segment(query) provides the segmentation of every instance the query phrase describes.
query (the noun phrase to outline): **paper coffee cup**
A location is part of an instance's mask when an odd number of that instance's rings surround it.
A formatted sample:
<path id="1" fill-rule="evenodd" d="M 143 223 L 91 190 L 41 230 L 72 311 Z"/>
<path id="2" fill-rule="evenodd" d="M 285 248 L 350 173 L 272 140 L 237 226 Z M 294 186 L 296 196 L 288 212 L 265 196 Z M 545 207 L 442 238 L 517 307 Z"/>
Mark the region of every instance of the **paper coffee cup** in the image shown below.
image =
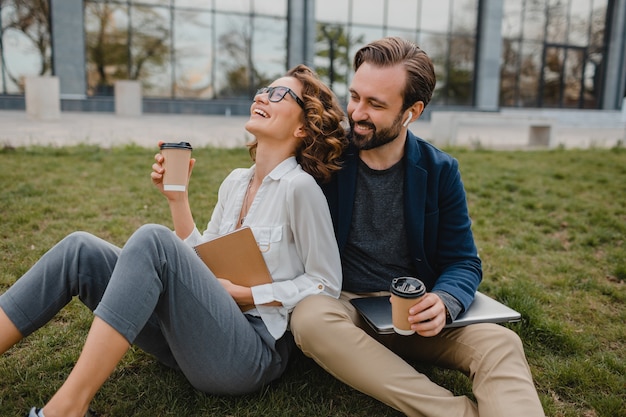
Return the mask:
<path id="1" fill-rule="evenodd" d="M 189 173 L 189 166 L 192 148 L 188 142 L 180 142 L 178 143 L 164 143 L 160 145 L 161 153 L 164 157 L 163 166 L 164 170 L 163 183 L 163 189 L 166 191 L 186 191 Z"/>
<path id="2" fill-rule="evenodd" d="M 426 289 L 423 283 L 419 279 L 411 277 L 400 277 L 392 279 L 390 290 L 392 299 L 392 316 L 393 328 L 396 333 L 403 335 L 410 335 L 416 332 L 411 329 L 411 324 L 408 320 L 409 314 L 409 309 L 426 293 Z"/>

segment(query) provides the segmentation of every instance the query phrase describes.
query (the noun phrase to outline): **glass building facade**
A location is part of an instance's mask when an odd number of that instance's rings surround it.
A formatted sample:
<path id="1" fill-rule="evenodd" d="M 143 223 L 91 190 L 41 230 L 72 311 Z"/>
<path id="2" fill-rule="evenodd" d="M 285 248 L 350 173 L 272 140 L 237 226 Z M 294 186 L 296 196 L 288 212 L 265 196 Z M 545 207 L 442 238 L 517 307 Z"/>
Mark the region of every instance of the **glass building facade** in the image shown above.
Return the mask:
<path id="1" fill-rule="evenodd" d="M 79 69 L 85 76 L 73 98 L 111 97 L 115 80 L 131 79 L 141 81 L 144 97 L 163 100 L 249 100 L 258 87 L 283 74 L 290 65 L 300 62 L 313 66 L 340 98 L 346 100 L 351 74 L 351 57 L 360 46 L 383 36 L 399 36 L 415 41 L 435 62 L 437 81 L 432 107 L 480 107 L 477 91 L 486 74 L 495 81 L 493 92 L 498 107 L 617 109 L 625 95 L 624 20 L 624 0 L 220 0 L 2 0 L 0 6 L 0 97 L 18 97 L 24 94 L 24 81 L 27 76 L 58 75 L 60 62 L 69 56 L 55 53 L 53 34 L 64 32 L 57 18 L 51 17 L 51 7 L 77 7 L 83 31 L 79 44 L 84 46 L 78 55 L 83 63 Z M 619 100 L 603 100 L 605 93 L 618 89 Z M 496 33 L 485 30 L 485 24 L 497 18 Z M 621 45 L 610 49 L 616 38 Z"/>
<path id="2" fill-rule="evenodd" d="M 606 60 L 606 34 L 609 14 L 609 0 L 569 0 L 565 1 L 505 0 L 503 17 L 503 64 L 501 70 L 500 106 L 520 107 L 595 108 L 599 107 L 599 95 L 602 89 L 603 77 L 602 70 Z"/>
<path id="3" fill-rule="evenodd" d="M 251 97 L 255 86 L 266 83 L 285 71 L 285 52 L 287 0 L 260 1 L 240 0 L 178 0 L 174 1 L 164 0 L 125 2 L 85 0 L 85 25 L 88 95 L 106 92 L 115 79 L 140 79 L 146 96 L 177 98 Z"/>
<path id="4" fill-rule="evenodd" d="M 437 83 L 432 104 L 472 106 L 474 69 L 476 48 L 478 13 L 478 0 L 441 0 L 437 1 L 413 0 L 368 0 L 368 7 L 364 7 L 362 1 L 350 0 L 316 0 L 317 44 L 316 66 L 325 74 L 329 64 L 327 54 L 318 52 L 328 51 L 334 35 L 337 44 L 341 46 L 340 52 L 342 60 L 337 67 L 339 83 L 333 82 L 333 89 L 339 96 L 346 95 L 346 80 L 349 80 L 351 69 L 351 58 L 356 50 L 367 43 L 385 36 L 398 36 L 414 41 L 427 52 L 435 64 Z"/>

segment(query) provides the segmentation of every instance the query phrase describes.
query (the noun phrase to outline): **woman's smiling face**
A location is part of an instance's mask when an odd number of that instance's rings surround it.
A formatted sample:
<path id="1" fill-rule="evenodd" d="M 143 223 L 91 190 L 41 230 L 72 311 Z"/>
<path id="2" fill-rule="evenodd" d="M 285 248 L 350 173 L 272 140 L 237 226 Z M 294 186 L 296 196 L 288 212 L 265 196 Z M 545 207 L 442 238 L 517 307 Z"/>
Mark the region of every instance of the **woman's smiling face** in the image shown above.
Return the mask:
<path id="1" fill-rule="evenodd" d="M 302 125 L 302 120 L 303 110 L 293 97 L 288 92 L 284 91 L 284 97 L 279 101 L 270 101 L 268 91 L 255 95 L 254 100 L 251 106 L 251 116 L 245 127 L 249 132 L 257 137 L 262 136 L 273 136 L 277 137 L 292 136 L 298 127 Z M 271 83 L 269 87 L 286 87 L 290 89 L 299 97 L 301 97 L 302 86 L 299 80 L 292 77 L 282 77 Z"/>

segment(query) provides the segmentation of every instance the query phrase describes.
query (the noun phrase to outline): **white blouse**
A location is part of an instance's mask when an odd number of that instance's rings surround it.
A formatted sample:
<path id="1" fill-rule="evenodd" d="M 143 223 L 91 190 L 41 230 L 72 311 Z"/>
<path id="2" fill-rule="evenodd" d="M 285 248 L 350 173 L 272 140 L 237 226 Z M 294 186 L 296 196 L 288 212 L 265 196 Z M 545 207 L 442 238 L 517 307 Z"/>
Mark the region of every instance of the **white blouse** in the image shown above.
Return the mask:
<path id="1" fill-rule="evenodd" d="M 325 197 L 313 177 L 304 171 L 293 156 L 282 162 L 264 178 L 260 187 L 245 218 L 244 225 L 251 228 L 273 279 L 272 283 L 252 287 L 252 294 L 257 307 L 245 312 L 261 317 L 274 339 L 280 338 L 287 328 L 290 312 L 300 300 L 309 295 L 323 293 L 338 298 L 341 288 L 341 264 L 331 218 Z M 196 227 L 185 243 L 194 246 L 234 230 L 236 226 L 249 182 L 255 170 L 253 166 L 247 169 L 236 169 L 230 173 L 220 186 L 217 203 L 207 227 L 202 235 Z M 279 307 L 261 305 L 277 300 L 283 304 Z"/>

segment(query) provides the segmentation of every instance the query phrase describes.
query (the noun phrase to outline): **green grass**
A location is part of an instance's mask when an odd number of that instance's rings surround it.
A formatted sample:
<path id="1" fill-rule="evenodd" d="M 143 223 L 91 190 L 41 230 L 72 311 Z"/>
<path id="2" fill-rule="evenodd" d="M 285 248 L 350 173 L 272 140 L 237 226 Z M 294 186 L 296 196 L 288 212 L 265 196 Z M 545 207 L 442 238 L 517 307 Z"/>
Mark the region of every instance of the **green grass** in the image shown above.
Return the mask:
<path id="1" fill-rule="evenodd" d="M 611 149 L 498 152 L 454 149 L 448 150 L 459 159 L 485 275 L 480 289 L 523 313 L 523 322 L 507 325 L 521 335 L 542 402 L 548 416 L 626 417 L 626 150 Z M 83 146 L 63 148 L 38 147 L 0 150 L 0 293 L 6 289 L 57 241 L 74 230 L 86 230 L 121 246 L 138 226 L 150 222 L 172 225 L 166 201 L 150 184 L 149 173 L 155 151 L 136 147 L 105 149 Z M 132 349 L 93 401 L 93 408 L 103 416 L 135 415 L 140 416 L 397 416 L 401 414 L 338 382 L 301 354 L 295 357 L 284 377 L 258 394 L 241 397 L 213 397 L 194 391 L 179 373 L 164 368 L 143 352 Z M 77 358 L 92 316 L 79 302 L 72 302 L 54 321 L 0 357 L 0 415 L 20 415 L 31 406 L 43 404 L 61 384 Z M 206 148 L 193 151 L 198 161 L 192 179 L 190 196 L 197 224 L 202 228 L 208 221 L 220 182 L 233 167 L 251 165 L 246 149 L 222 150 Z M 471 394 L 470 382 L 461 374 L 416 363 L 417 368 L 458 394 Z"/>

